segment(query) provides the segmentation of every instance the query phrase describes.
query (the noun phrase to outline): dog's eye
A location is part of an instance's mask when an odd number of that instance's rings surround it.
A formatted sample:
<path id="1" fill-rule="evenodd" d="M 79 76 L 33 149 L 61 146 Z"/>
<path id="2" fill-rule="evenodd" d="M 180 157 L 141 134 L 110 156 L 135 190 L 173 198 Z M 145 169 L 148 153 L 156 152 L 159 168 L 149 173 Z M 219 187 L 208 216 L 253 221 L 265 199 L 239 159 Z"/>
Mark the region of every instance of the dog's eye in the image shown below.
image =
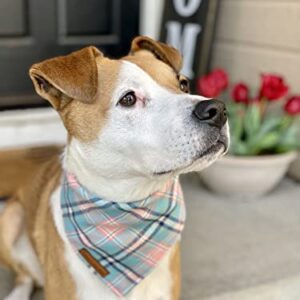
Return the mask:
<path id="1" fill-rule="evenodd" d="M 179 80 L 180 90 L 186 93 L 189 93 L 190 91 L 189 81 L 188 80 L 184 78 L 185 79 L 181 79 Z"/>
<path id="2" fill-rule="evenodd" d="M 134 92 L 132 91 L 130 92 L 129 92 L 120 99 L 118 103 L 123 106 L 125 107 L 129 107 L 134 105 L 135 104 L 137 99 L 136 100 L 136 96 Z"/>

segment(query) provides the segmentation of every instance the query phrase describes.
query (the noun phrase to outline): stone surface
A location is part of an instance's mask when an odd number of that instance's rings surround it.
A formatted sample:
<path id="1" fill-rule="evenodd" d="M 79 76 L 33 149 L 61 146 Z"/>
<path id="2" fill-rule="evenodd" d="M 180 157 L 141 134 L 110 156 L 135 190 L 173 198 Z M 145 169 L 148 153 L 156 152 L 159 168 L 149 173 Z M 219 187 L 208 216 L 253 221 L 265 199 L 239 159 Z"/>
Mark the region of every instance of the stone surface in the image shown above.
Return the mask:
<path id="1" fill-rule="evenodd" d="M 52 144 L 65 144 L 67 137 L 66 131 L 56 111 L 51 108 L 36 108 L 32 109 L 5 111 L 0 112 L 0 149 L 10 148 L 14 149 L 18 147 L 26 147 L 34 145 L 38 146 Z"/>
<path id="2" fill-rule="evenodd" d="M 261 198 L 253 199 L 249 198 L 245 199 L 238 198 L 232 199 L 213 195 L 201 188 L 197 177 L 188 176 L 183 179 L 185 196 L 188 210 L 188 220 L 183 240 L 183 299 L 188 300 L 208 299 L 214 296 L 218 298 L 225 294 L 229 295 L 227 299 L 249 299 L 262 300 L 269 299 L 267 295 L 278 289 L 279 280 L 287 280 L 284 286 L 288 287 L 289 278 L 294 278 L 300 275 L 300 185 L 288 180 L 283 181 L 277 189 L 271 194 Z M 273 300 L 283 300 L 300 299 L 300 277 L 297 282 L 298 289 L 296 298 L 289 297 L 290 293 L 282 291 L 283 295 L 269 298 Z M 234 298 L 235 293 L 245 289 L 243 297 Z M 259 291 L 263 285 L 268 287 L 264 294 Z M 247 290 L 251 290 L 252 298 L 246 298 Z"/>
<path id="3" fill-rule="evenodd" d="M 214 195 L 206 191 L 201 185 L 197 176 L 189 175 L 182 178 L 186 201 L 188 214 L 186 229 L 184 233 L 182 250 L 183 260 L 183 287 L 182 300 L 300 300 L 300 185 L 287 179 L 271 194 L 258 199 L 244 199 L 238 198 L 232 199 Z M 12 286 L 12 275 L 1 270 L 0 275 L 0 300 L 7 294 Z M 40 290 L 32 299 L 37 300 L 42 299 Z"/>

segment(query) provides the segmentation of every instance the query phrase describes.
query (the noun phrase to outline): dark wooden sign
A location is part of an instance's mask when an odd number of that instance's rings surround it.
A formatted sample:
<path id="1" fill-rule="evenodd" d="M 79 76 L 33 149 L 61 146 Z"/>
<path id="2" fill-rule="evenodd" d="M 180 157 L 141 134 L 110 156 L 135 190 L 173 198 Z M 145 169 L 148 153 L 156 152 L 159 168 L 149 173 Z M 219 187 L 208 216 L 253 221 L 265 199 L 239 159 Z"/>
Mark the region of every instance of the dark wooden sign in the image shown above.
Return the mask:
<path id="1" fill-rule="evenodd" d="M 164 14 L 163 17 L 160 40 L 172 45 L 181 51 L 184 57 L 184 63 L 182 73 L 191 79 L 192 83 L 192 87 L 194 87 L 195 79 L 208 71 L 211 53 L 211 49 L 218 6 L 218 0 L 165 0 Z"/>

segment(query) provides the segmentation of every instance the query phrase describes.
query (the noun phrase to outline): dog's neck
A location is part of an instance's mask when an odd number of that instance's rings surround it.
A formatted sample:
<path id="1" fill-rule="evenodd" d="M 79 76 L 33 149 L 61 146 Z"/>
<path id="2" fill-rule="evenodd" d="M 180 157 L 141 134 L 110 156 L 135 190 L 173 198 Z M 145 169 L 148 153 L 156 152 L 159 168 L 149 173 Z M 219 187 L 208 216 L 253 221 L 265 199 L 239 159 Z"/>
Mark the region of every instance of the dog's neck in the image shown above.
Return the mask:
<path id="1" fill-rule="evenodd" d="M 63 163 L 64 170 L 75 175 L 79 182 L 91 191 L 104 198 L 107 200 L 123 202 L 129 202 L 139 200 L 147 197 L 151 194 L 161 189 L 171 177 L 169 176 L 150 177 L 135 175 L 129 176 L 126 178 L 114 178 L 106 176 L 102 176 L 102 174 L 89 169 L 85 166 L 84 162 L 74 155 L 67 146 L 65 153 Z"/>

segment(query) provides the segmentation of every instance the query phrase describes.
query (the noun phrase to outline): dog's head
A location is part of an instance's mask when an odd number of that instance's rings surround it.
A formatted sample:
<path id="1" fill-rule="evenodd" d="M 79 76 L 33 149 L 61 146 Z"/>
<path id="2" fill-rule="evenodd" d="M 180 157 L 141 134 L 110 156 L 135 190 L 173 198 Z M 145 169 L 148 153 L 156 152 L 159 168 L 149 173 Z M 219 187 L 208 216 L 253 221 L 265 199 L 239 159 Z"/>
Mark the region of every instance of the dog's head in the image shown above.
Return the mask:
<path id="1" fill-rule="evenodd" d="M 59 113 L 69 134 L 68 149 L 80 167 L 109 178 L 124 179 L 136 176 L 148 178 L 165 177 L 194 170 L 201 170 L 227 151 L 228 144 L 228 129 L 225 106 L 222 102 L 189 94 L 188 80 L 180 74 L 182 58 L 179 52 L 173 48 L 145 37 L 138 37 L 133 40 L 129 55 L 118 60 L 107 59 L 97 48 L 88 47 L 66 56 L 58 57 L 33 65 L 29 72 L 37 93 L 48 100 Z"/>

